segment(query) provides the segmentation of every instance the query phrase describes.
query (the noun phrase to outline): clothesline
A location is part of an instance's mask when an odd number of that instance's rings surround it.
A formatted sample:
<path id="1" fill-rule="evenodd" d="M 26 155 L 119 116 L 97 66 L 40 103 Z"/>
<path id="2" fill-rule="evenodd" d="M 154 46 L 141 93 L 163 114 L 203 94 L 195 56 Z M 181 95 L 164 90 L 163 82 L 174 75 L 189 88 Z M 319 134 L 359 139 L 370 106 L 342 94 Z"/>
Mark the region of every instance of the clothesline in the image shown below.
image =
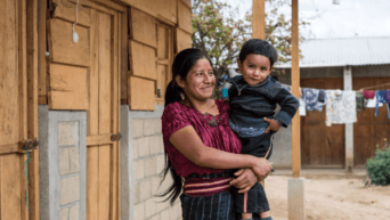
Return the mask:
<path id="1" fill-rule="evenodd" d="M 369 89 L 373 88 L 380 87 L 388 85 L 390 85 L 390 83 L 383 83 L 385 84 L 381 84 L 379 85 L 373 86 L 362 88 L 358 91 L 360 91 Z"/>
<path id="2" fill-rule="evenodd" d="M 361 91 L 369 89 L 383 86 L 390 85 L 390 83 L 384 83 L 386 84 L 375 85 L 377 86 L 365 87 L 358 90 L 348 90 L 351 91 Z M 339 90 L 343 91 L 343 89 L 325 89 L 311 88 L 303 87 L 299 87 L 300 96 L 302 96 L 301 89 L 303 88 L 307 89 L 311 89 L 324 90 L 324 91 L 329 90 Z M 291 85 L 289 85 L 283 84 L 283 85 L 288 86 L 291 91 L 291 88 L 292 90 Z M 388 89 L 383 89 L 386 90 L 390 90 L 390 88 Z"/>
<path id="3" fill-rule="evenodd" d="M 385 104 L 387 108 L 387 115 L 390 120 L 390 90 L 366 90 L 362 89 L 357 91 L 350 90 L 328 89 L 304 88 L 300 87 L 300 110 L 299 112 L 301 116 L 306 116 L 306 110 L 311 111 L 315 110 L 318 111 L 322 111 L 323 107 L 326 106 L 326 118 L 325 122 L 327 126 L 331 126 L 333 124 L 353 123 L 357 121 L 357 117 L 356 112 L 360 112 L 363 108 L 375 108 L 375 117 L 377 117 L 379 113 L 379 107 Z M 282 84 L 285 89 L 291 90 L 291 86 Z M 375 87 L 389 85 L 390 83 L 384 83 Z M 374 87 L 365 87 L 369 89 Z"/>

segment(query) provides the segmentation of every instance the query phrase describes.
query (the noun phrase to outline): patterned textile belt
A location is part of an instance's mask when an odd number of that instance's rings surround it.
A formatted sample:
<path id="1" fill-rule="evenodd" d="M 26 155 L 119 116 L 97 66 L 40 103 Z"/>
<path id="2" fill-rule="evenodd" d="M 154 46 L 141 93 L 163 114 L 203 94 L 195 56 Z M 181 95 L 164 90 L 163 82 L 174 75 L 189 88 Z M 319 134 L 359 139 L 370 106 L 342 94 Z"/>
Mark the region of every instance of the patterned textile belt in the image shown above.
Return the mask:
<path id="1" fill-rule="evenodd" d="M 228 191 L 230 187 L 229 182 L 234 179 L 230 177 L 212 178 L 196 178 L 187 177 L 185 180 L 184 190 L 184 194 L 194 197 L 209 196 L 220 193 L 221 192 Z"/>

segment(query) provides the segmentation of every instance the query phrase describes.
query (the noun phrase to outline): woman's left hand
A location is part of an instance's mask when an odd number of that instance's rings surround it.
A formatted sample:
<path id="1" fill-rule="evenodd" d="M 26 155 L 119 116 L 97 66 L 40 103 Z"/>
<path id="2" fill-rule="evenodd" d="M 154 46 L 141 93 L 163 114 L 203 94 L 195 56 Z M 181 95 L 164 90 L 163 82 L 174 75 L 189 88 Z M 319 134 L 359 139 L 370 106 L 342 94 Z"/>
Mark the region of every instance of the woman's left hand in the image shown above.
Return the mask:
<path id="1" fill-rule="evenodd" d="M 252 187 L 254 185 L 255 185 L 258 180 L 257 176 L 254 173 L 251 169 L 241 169 L 234 173 L 235 176 L 239 176 L 237 178 L 231 181 L 230 180 L 230 185 L 234 185 L 235 187 L 239 189 L 238 193 L 245 193 L 249 191 Z"/>

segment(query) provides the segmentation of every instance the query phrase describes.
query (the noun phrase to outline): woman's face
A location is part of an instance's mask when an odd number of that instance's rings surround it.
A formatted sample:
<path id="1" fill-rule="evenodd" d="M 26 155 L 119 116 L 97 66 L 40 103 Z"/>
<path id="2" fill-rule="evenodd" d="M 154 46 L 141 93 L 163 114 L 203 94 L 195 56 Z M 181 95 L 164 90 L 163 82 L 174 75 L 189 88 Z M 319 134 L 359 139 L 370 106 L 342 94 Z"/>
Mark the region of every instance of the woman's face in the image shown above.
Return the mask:
<path id="1" fill-rule="evenodd" d="M 192 68 L 189 72 L 185 81 L 181 80 L 178 75 L 176 80 L 178 84 L 184 91 L 189 99 L 194 100 L 203 101 L 211 97 L 215 84 L 215 77 L 211 66 L 209 61 L 204 58 L 200 58 L 197 62 Z"/>

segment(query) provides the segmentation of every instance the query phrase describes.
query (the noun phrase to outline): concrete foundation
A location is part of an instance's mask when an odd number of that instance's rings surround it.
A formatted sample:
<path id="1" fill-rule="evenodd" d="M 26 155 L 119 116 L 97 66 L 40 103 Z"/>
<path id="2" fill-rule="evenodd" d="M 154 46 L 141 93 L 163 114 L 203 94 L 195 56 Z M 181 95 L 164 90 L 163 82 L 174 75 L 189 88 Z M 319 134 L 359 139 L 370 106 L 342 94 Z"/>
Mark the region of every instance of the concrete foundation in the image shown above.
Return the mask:
<path id="1" fill-rule="evenodd" d="M 39 131 L 40 149 L 39 153 L 40 189 L 40 220 L 47 220 L 62 219 L 73 220 L 84 220 L 86 208 L 86 113 L 79 111 L 49 111 L 48 106 L 43 105 L 39 107 Z"/>
<path id="2" fill-rule="evenodd" d="M 181 219 L 181 209 L 179 200 L 176 200 L 175 204 L 171 207 L 168 201 L 162 202 L 163 198 L 156 196 L 167 189 L 173 183 L 169 174 L 166 180 L 161 183 L 162 177 L 162 171 L 165 165 L 164 148 L 162 137 L 161 117 L 164 109 L 164 106 L 156 105 L 155 111 L 130 111 L 128 105 L 121 105 L 121 131 L 122 135 L 121 146 L 121 220 L 132 220 L 130 219 L 142 220 L 150 219 L 173 220 Z"/>
<path id="3" fill-rule="evenodd" d="M 305 181 L 304 178 L 290 178 L 288 182 L 288 212 L 289 220 L 305 220 L 306 215 L 305 210 L 305 198 L 304 185 Z"/>

